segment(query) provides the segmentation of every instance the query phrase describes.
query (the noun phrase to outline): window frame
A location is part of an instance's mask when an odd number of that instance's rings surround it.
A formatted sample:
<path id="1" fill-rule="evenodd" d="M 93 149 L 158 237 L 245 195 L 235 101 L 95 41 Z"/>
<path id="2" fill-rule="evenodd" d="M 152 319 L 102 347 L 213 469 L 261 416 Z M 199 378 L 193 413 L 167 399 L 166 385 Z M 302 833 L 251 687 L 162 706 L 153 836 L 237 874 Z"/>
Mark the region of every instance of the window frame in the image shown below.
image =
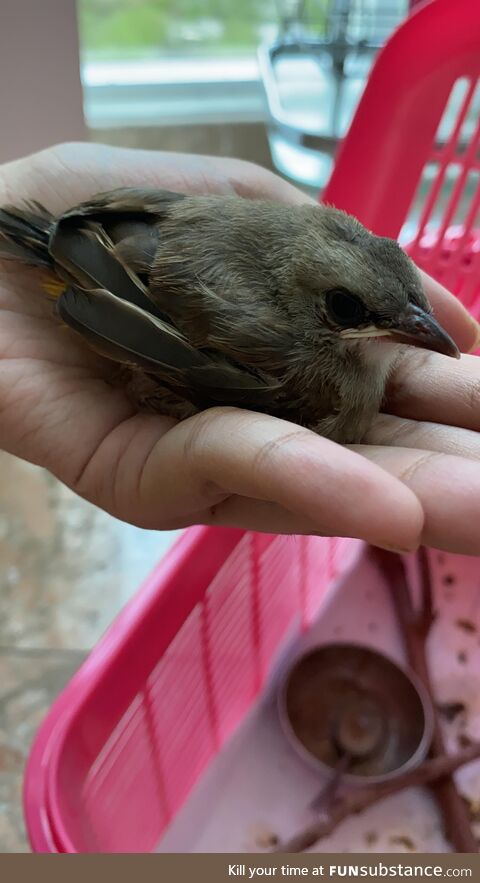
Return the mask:
<path id="1" fill-rule="evenodd" d="M 268 117 L 256 54 L 246 54 L 228 59 L 217 56 L 197 58 L 188 57 L 157 60 L 140 59 L 136 61 L 84 61 L 81 66 L 86 122 L 90 128 L 153 127 L 193 124 L 248 122 L 264 122 Z"/>

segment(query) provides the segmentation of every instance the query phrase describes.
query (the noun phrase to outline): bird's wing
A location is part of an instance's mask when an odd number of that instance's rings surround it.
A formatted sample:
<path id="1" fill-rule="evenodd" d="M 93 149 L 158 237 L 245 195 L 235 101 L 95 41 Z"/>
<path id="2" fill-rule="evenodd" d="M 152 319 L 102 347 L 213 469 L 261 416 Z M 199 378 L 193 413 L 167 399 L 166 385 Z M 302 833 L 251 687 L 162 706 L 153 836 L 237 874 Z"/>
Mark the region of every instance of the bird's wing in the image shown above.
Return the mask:
<path id="1" fill-rule="evenodd" d="M 157 217 L 166 211 L 170 205 L 186 198 L 184 194 L 163 189 L 131 188 L 120 188 L 110 191 L 97 194 L 90 200 L 83 202 L 69 210 L 63 215 L 62 219 L 82 218 L 96 216 L 99 220 L 108 221 L 108 216 L 136 216 L 140 218 L 150 215 Z"/>
<path id="2" fill-rule="evenodd" d="M 272 389 L 255 377 L 221 358 L 217 359 L 196 349 L 171 325 L 147 312 L 140 307 L 103 289 L 78 290 L 71 286 L 61 294 L 57 302 L 57 309 L 62 320 L 86 338 L 95 350 L 117 362 L 142 368 L 155 376 L 170 389 L 200 408 L 215 404 L 239 405 L 246 402 L 249 406 L 260 405 L 272 396 Z"/>
<path id="3" fill-rule="evenodd" d="M 169 308 L 170 297 L 165 298 L 165 307 L 151 299 L 148 278 L 162 228 L 158 218 L 169 201 L 184 198 L 166 191 L 141 191 L 134 189 L 104 194 L 60 217 L 50 241 L 50 254 L 70 286 L 58 300 L 58 311 L 64 321 L 88 339 L 97 350 L 117 361 L 137 366 L 156 375 L 161 381 L 197 406 L 222 403 L 234 405 L 245 402 L 250 406 L 265 403 L 275 395 L 276 382 L 258 378 L 255 364 L 249 371 L 218 339 L 218 349 L 213 339 L 201 341 L 179 331 Z M 201 309 L 192 294 L 192 306 L 199 325 Z M 234 318 L 230 312 L 222 327 Z M 218 309 L 222 298 L 215 300 Z"/>
<path id="4" fill-rule="evenodd" d="M 116 246 L 100 224 L 88 221 L 78 224 L 64 223 L 62 218 L 56 228 L 50 242 L 50 252 L 57 268 L 63 271 L 62 275 L 73 285 L 86 290 L 95 289 L 103 289 L 114 292 L 117 297 L 148 310 L 155 310 L 149 299 L 146 287 L 137 273 L 120 255 Z"/>
<path id="5" fill-rule="evenodd" d="M 184 199 L 185 195 L 165 190 L 151 190 L 136 188 L 123 188 L 98 195 L 66 212 L 57 222 L 50 237 L 49 250 L 57 265 L 61 267 L 70 282 L 88 287 L 92 285 L 114 291 L 117 296 L 151 310 L 154 314 L 158 314 L 158 310 L 149 297 L 148 280 L 158 246 L 160 233 L 158 223 L 173 204 Z"/>

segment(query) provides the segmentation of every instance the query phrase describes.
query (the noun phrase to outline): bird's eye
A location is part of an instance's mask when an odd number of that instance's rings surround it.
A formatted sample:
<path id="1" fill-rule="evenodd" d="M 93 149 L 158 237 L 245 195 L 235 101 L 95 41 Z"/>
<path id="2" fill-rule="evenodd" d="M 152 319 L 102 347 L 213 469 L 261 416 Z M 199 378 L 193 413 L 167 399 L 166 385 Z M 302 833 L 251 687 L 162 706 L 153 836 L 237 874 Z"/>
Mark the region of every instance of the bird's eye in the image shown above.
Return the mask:
<path id="1" fill-rule="evenodd" d="M 365 320 L 365 310 L 360 300 L 354 295 L 343 289 L 335 289 L 327 292 L 326 299 L 327 308 L 331 317 L 336 324 L 345 327 L 355 327 L 360 324 Z"/>

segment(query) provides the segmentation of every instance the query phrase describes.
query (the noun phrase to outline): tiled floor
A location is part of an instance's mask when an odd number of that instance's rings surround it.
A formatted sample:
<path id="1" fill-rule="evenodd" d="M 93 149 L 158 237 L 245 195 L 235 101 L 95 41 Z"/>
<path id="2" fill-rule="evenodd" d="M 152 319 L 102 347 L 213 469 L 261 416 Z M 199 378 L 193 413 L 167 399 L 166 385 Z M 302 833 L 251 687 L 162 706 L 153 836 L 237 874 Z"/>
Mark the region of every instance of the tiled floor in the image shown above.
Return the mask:
<path id="1" fill-rule="evenodd" d="M 21 789 L 24 765 L 35 732 L 51 703 L 118 612 L 172 541 L 175 535 L 143 531 L 121 523 L 78 498 L 50 475 L 39 469 L 0 452 L 0 852 L 28 852 L 21 807 Z"/>

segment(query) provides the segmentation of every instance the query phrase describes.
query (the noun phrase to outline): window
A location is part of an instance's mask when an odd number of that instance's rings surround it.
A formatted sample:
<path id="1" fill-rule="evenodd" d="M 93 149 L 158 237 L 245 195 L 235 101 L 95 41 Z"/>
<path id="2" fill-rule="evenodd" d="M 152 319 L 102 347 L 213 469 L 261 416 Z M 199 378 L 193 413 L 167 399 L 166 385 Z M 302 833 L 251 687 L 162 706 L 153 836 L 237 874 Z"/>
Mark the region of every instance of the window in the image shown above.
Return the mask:
<path id="1" fill-rule="evenodd" d="M 346 38 L 354 41 L 375 39 L 381 44 L 406 11 L 407 0 L 77 0 L 80 32 L 82 69 L 87 120 L 91 126 L 114 126 L 191 121 L 261 120 L 265 118 L 265 105 L 257 61 L 257 50 L 260 43 L 271 42 L 286 32 L 293 36 L 303 33 L 332 40 L 342 31 L 342 25 L 348 12 Z"/>
<path id="2" fill-rule="evenodd" d="M 87 63 L 92 60 L 110 60 L 189 56 L 206 56 L 229 57 L 240 54 L 254 56 L 259 42 L 274 38 L 282 22 L 304 15 L 311 29 L 324 32 L 329 0 L 311 0 L 307 3 L 289 0 L 78 0 L 83 57 Z"/>
<path id="3" fill-rule="evenodd" d="M 268 122 L 270 146 L 275 165 L 288 176 L 316 186 L 329 174 L 334 146 L 346 128 L 363 89 L 374 54 L 408 10 L 408 0 L 77 0 L 80 30 L 82 71 L 87 122 L 93 128 L 201 123 Z M 301 153 L 275 129 L 278 123 L 272 110 L 272 89 L 277 91 L 282 112 L 296 128 L 331 141 L 326 154 L 320 149 Z M 270 89 L 267 83 L 265 63 L 259 66 L 258 49 L 282 40 L 295 48 L 290 58 L 288 50 L 270 66 Z M 324 48 L 313 58 L 302 47 L 302 40 L 323 40 Z M 336 98 L 339 78 L 347 80 L 341 107 Z"/>
<path id="4" fill-rule="evenodd" d="M 262 36 L 262 31 L 275 21 L 275 6 L 273 0 L 243 0 L 237 3 L 230 0 L 79 0 L 79 15 L 84 55 L 87 60 L 92 58 L 101 59 L 135 58 L 185 54 L 229 54 L 233 51 L 238 52 L 252 51 Z"/>
<path id="5" fill-rule="evenodd" d="M 87 122 L 91 127 L 158 125 L 188 122 L 260 121 L 266 116 L 255 51 L 261 41 L 274 38 L 278 28 L 278 9 L 275 0 L 77 0 L 78 7 L 82 68 Z"/>

